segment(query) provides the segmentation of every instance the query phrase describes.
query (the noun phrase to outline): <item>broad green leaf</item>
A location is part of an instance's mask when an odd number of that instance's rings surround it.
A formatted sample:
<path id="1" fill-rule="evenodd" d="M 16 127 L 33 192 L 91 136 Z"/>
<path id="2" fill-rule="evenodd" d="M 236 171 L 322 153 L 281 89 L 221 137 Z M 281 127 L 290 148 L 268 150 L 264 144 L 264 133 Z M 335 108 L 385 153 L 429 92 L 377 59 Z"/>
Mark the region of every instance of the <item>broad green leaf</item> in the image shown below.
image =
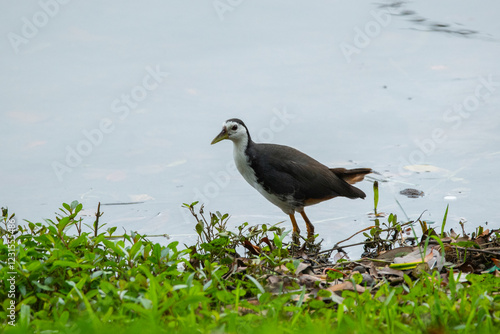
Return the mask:
<path id="1" fill-rule="evenodd" d="M 247 277 L 258 289 L 261 293 L 265 293 L 265 291 L 261 284 L 253 277 L 249 275 L 246 274 L 245 277 Z"/>

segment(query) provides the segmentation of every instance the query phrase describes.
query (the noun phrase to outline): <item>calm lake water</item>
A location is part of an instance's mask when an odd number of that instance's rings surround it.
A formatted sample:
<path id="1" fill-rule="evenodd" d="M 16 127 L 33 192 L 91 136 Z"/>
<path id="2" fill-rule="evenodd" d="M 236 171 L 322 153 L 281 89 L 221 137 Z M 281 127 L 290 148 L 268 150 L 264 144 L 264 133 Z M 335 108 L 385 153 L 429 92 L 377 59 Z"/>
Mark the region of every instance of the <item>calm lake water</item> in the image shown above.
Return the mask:
<path id="1" fill-rule="evenodd" d="M 468 232 L 487 222 L 489 228 L 500 227 L 498 199 L 500 156 L 500 26 L 498 1 L 482 5 L 467 1 L 418 2 L 284 1 L 208 1 L 204 3 L 152 1 L 137 2 L 109 1 L 61 2 L 49 0 L 0 4 L 1 54 L 1 125 L 0 204 L 16 214 L 19 223 L 53 218 L 61 203 L 77 200 L 84 204 L 84 219 L 89 224 L 99 201 L 105 214 L 100 221 L 126 230 L 149 234 L 166 234 L 186 245 L 195 242 L 194 221 L 180 205 L 198 200 L 205 204 L 206 211 L 229 212 L 231 228 L 247 221 L 252 224 L 281 222 L 291 229 L 287 216 L 252 189 L 234 169 L 231 142 L 209 145 L 226 119 L 236 117 L 244 119 L 255 141 L 279 143 L 295 147 L 331 167 L 370 167 L 379 172 L 358 186 L 368 194 L 365 200 L 334 199 L 306 210 L 327 247 L 372 224 L 368 215 L 373 209 L 372 180 L 380 181 L 379 211 L 396 213 L 401 220 L 422 218 L 440 223 L 449 203 L 448 226 L 460 232 L 459 221 L 465 219 Z M 425 196 L 411 199 L 399 193 L 406 188 L 421 190 Z M 353 256 L 360 255 L 360 249 L 351 251 Z"/>

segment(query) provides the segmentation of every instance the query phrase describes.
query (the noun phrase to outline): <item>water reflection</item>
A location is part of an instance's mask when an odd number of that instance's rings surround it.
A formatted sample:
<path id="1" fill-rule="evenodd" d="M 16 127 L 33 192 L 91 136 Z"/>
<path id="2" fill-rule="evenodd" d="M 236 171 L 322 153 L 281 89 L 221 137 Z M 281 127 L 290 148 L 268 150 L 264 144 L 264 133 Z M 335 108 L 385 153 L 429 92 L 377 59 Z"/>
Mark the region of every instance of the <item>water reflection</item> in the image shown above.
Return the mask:
<path id="1" fill-rule="evenodd" d="M 464 23 L 452 23 L 432 20 L 424 17 L 415 10 L 409 8 L 414 3 L 407 1 L 396 1 L 385 4 L 380 4 L 378 8 L 384 8 L 393 15 L 405 18 L 408 21 L 412 23 L 411 29 L 444 33 L 460 36 L 489 40 L 494 40 L 493 36 L 476 30 L 464 27 Z"/>

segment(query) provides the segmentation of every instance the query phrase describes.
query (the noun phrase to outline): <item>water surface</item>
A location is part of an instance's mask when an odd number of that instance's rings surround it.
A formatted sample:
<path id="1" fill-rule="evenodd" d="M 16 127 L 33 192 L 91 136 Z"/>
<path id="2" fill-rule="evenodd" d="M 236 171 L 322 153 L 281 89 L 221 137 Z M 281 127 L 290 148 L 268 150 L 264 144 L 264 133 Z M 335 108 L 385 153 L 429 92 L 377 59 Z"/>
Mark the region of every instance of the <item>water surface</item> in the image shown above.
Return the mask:
<path id="1" fill-rule="evenodd" d="M 291 145 L 331 167 L 370 167 L 381 173 L 358 185 L 368 194 L 366 200 L 337 199 L 308 208 L 307 212 L 327 247 L 372 224 L 368 215 L 373 209 L 372 180 L 380 180 L 380 211 L 396 213 L 402 219 L 422 218 L 440 222 L 449 203 L 449 226 L 459 230 L 458 222 L 466 219 L 469 232 L 479 225 L 500 226 L 498 203 L 500 152 L 500 83 L 498 2 L 480 6 L 469 1 L 417 2 L 361 2 L 243 1 L 224 12 L 213 3 L 169 2 L 84 1 L 42 8 L 38 2 L 2 3 L 0 26 L 2 34 L 1 129 L 0 204 L 17 213 L 18 221 L 51 218 L 61 203 L 77 200 L 85 205 L 85 221 L 90 222 L 99 201 L 104 205 L 103 223 L 147 234 L 167 234 L 187 245 L 195 240 L 193 220 L 180 205 L 198 200 L 204 203 L 207 211 L 230 212 L 232 227 L 247 221 L 253 224 L 284 222 L 291 228 L 286 216 L 252 189 L 234 169 L 231 142 L 209 146 L 225 119 L 239 117 L 245 121 L 255 140 Z M 409 198 L 399 193 L 408 187 L 424 192 L 424 197 Z"/>

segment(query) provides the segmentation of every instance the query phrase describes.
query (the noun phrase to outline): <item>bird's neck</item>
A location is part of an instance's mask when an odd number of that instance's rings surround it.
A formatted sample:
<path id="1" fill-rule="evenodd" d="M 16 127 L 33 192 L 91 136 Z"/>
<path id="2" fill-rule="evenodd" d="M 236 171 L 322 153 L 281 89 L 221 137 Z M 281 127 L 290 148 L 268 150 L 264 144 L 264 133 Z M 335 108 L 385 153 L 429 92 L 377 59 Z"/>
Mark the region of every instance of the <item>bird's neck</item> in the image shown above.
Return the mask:
<path id="1" fill-rule="evenodd" d="M 248 137 L 246 136 L 233 141 L 233 155 L 236 167 L 240 173 L 248 183 L 255 187 L 257 181 L 256 180 L 255 172 L 250 165 L 252 165 L 251 161 L 252 157 L 251 149 L 254 142 Z"/>
<path id="2" fill-rule="evenodd" d="M 253 142 L 250 137 L 250 136 L 246 135 L 248 136 L 243 136 L 240 138 L 233 139 L 234 147 L 234 151 L 235 155 L 237 153 L 244 154 L 249 147 L 253 144 Z"/>

